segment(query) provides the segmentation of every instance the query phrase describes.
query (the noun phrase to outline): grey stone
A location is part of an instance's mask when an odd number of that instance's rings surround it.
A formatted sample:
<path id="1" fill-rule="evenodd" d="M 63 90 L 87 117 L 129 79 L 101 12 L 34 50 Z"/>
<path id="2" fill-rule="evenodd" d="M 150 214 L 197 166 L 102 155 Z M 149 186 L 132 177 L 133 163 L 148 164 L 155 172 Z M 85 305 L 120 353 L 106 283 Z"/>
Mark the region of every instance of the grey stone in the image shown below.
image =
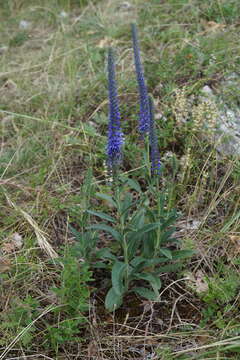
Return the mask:
<path id="1" fill-rule="evenodd" d="M 235 89 L 239 88 L 240 82 L 240 76 L 236 73 L 232 73 L 222 80 L 217 89 L 216 94 L 214 94 L 213 90 L 207 85 L 202 88 L 201 93 L 204 95 L 199 98 L 203 100 L 210 97 L 212 101 L 214 101 L 217 107 L 219 112 L 219 116 L 217 125 L 214 136 L 216 148 L 223 155 L 227 155 L 240 156 L 240 111 L 235 103 L 231 101 L 225 97 L 225 95 L 229 89 L 234 93 L 234 87 Z"/>
<path id="2" fill-rule="evenodd" d="M 214 95 L 212 89 L 207 85 L 206 85 L 202 88 L 201 92 L 204 94 L 202 95 L 209 96 L 213 97 Z"/>

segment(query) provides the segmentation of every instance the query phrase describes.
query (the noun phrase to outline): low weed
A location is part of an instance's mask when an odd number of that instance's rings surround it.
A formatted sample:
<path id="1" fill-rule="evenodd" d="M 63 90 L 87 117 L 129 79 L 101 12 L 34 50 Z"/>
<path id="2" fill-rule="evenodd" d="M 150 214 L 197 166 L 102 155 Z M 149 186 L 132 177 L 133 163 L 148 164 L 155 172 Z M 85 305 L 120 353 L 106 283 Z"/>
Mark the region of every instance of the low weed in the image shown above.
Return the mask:
<path id="1" fill-rule="evenodd" d="M 234 304 L 237 299 L 238 293 L 240 286 L 240 282 L 239 277 L 237 272 L 232 269 L 230 271 L 230 266 L 223 265 L 219 270 L 215 276 L 207 278 L 208 290 L 204 295 L 202 299 L 206 305 L 202 312 L 203 317 L 201 321 L 201 326 L 205 326 L 209 323 L 215 326 L 219 329 L 225 329 L 230 326 L 231 319 L 232 315 L 235 311 L 235 306 Z M 231 325 L 234 325 L 234 321 L 233 321 Z"/>
<path id="2" fill-rule="evenodd" d="M 85 327 L 88 322 L 87 317 L 89 309 L 90 287 L 90 283 L 93 279 L 89 268 L 86 264 L 79 262 L 76 252 L 71 248 L 66 251 L 63 257 L 58 259 L 58 263 L 62 269 L 60 272 L 59 286 L 51 288 L 51 291 L 56 295 L 57 303 L 61 305 L 57 307 L 53 310 L 53 315 L 52 324 L 46 324 L 45 345 L 48 348 L 54 349 L 55 353 L 58 353 L 59 346 L 69 344 L 72 342 L 78 342 L 82 340 L 81 333 L 81 329 Z"/>
<path id="3" fill-rule="evenodd" d="M 69 246 L 69 250 L 65 249 L 63 255 L 56 260 L 59 265 L 59 272 L 52 273 L 52 281 L 56 285 L 49 288 L 46 294 L 40 288 L 38 292 L 43 296 L 36 296 L 35 289 L 29 287 L 29 282 L 33 282 L 32 278 L 33 274 L 28 264 L 24 263 L 23 259 L 18 258 L 17 271 L 14 278 L 15 286 L 22 284 L 23 293 L 29 291 L 29 295 L 18 297 L 13 297 L 7 310 L 0 315 L 1 321 L 0 331 L 2 335 L 0 343 L 3 347 L 13 341 L 22 346 L 30 349 L 36 338 L 40 337 L 43 344 L 46 349 L 50 349 L 57 354 L 60 346 L 69 344 L 74 341 L 82 341 L 81 330 L 85 327 L 88 322 L 87 318 L 89 309 L 90 288 L 92 279 L 92 275 L 87 265 L 79 261 L 76 251 Z M 47 319 L 40 316 L 49 307 L 49 300 L 53 307 Z M 9 282 L 8 277 L 4 276 L 1 278 Z M 5 294 L 6 290 L 4 287 L 2 293 Z M 41 331 L 43 325 L 45 328 L 44 332 Z M 39 315 L 39 320 L 35 322 Z M 14 291 L 14 285 L 11 290 Z M 28 283 L 25 279 L 28 278 Z"/>
<path id="4" fill-rule="evenodd" d="M 25 347 L 30 347 L 33 340 L 38 327 L 33 324 L 32 326 L 33 321 L 40 313 L 39 309 L 40 305 L 39 301 L 28 294 L 24 299 L 16 298 L 11 301 L 10 307 L 8 311 L 2 314 L 1 319 L 2 323 L 0 328 L 4 335 L 2 337 L 0 341 L 1 346 L 3 346 L 14 339 L 16 335 L 22 332 L 20 339 L 20 343 Z M 24 331 L 27 326 L 31 325 L 28 330 Z"/>

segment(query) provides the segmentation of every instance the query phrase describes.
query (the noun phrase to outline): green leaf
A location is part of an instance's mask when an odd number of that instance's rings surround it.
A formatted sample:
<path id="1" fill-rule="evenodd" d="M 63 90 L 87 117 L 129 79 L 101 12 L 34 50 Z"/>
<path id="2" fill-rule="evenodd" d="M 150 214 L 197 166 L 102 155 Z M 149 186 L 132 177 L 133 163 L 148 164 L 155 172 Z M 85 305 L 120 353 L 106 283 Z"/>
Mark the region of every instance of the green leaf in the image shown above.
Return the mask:
<path id="1" fill-rule="evenodd" d="M 121 203 L 120 209 L 121 213 L 121 218 L 122 216 L 124 220 L 128 217 L 129 209 L 131 208 L 132 204 L 132 195 L 129 193 L 127 193 L 124 198 L 124 199 Z"/>
<path id="2" fill-rule="evenodd" d="M 117 204 L 116 203 L 112 197 L 106 194 L 101 193 L 97 193 L 96 195 L 97 197 L 110 203 L 113 207 L 117 208 Z"/>
<path id="3" fill-rule="evenodd" d="M 105 263 L 98 261 L 100 262 L 95 262 L 92 266 L 97 269 L 104 269 L 108 268 L 108 265 Z"/>
<path id="4" fill-rule="evenodd" d="M 156 223 L 151 223 L 144 225 L 141 229 L 137 230 L 141 232 L 141 234 L 142 234 L 146 233 L 155 229 L 159 227 L 162 224 L 159 222 L 154 222 Z"/>
<path id="5" fill-rule="evenodd" d="M 158 214 L 159 215 L 156 209 L 151 209 L 148 207 L 147 206 L 146 213 L 147 217 L 151 223 L 152 222 L 156 221 L 157 218 L 159 221 L 158 216 L 159 218 Z"/>
<path id="6" fill-rule="evenodd" d="M 91 195 L 93 188 L 93 172 L 91 166 L 86 172 L 84 177 L 84 181 L 81 188 L 81 195 L 88 198 L 88 204 L 89 202 L 89 196 Z"/>
<path id="7" fill-rule="evenodd" d="M 79 232 L 73 227 L 69 224 L 68 226 L 70 230 L 74 236 L 78 241 L 81 240 L 82 240 L 82 234 Z"/>
<path id="8" fill-rule="evenodd" d="M 87 210 L 87 212 L 102 219 L 107 220 L 107 221 L 116 223 L 116 220 L 111 216 L 102 212 L 98 212 L 90 210 Z"/>
<path id="9" fill-rule="evenodd" d="M 130 264 L 134 267 L 137 266 L 142 263 L 146 262 L 147 259 L 139 256 L 136 257 L 132 260 Z"/>
<path id="10" fill-rule="evenodd" d="M 166 221 L 163 222 L 161 226 L 161 230 L 163 230 L 170 226 L 171 224 L 175 223 L 176 219 L 177 221 L 178 216 L 175 212 L 173 215 L 169 215 L 169 216 Z"/>
<path id="11" fill-rule="evenodd" d="M 181 244 L 181 241 L 179 239 L 175 238 L 168 238 L 167 240 L 162 242 L 161 240 L 161 243 L 163 246 L 165 242 L 165 244 L 168 243 L 175 243 L 173 244 L 177 245 Z"/>
<path id="12" fill-rule="evenodd" d="M 147 258 L 149 268 L 151 266 L 159 265 L 157 264 L 163 263 L 169 260 L 165 257 L 158 257 L 160 258 L 148 259 Z"/>
<path id="13" fill-rule="evenodd" d="M 127 247 L 128 252 L 128 256 L 130 260 L 136 255 L 136 252 L 139 247 L 139 246 L 141 242 L 141 238 L 137 239 L 132 239 L 129 241 L 128 242 L 128 249 Z M 137 241 L 140 240 L 139 242 Z"/>
<path id="14" fill-rule="evenodd" d="M 144 268 L 154 266 L 165 262 L 169 260 L 165 257 L 158 258 L 152 259 L 145 258 L 138 256 L 140 257 L 135 257 L 131 262 L 130 264 L 135 268 L 137 268 L 140 270 Z"/>
<path id="15" fill-rule="evenodd" d="M 144 226 L 136 231 L 132 232 L 128 234 L 129 239 L 131 239 L 131 240 L 140 238 L 146 233 L 156 229 L 162 224 L 158 222 L 156 223 L 152 223 L 144 225 Z"/>
<path id="16" fill-rule="evenodd" d="M 155 256 L 156 236 L 156 235 L 155 231 L 154 231 L 144 234 L 143 239 L 143 246 L 141 250 L 142 255 L 147 259 L 152 258 Z"/>
<path id="17" fill-rule="evenodd" d="M 86 123 L 83 123 L 82 125 L 85 133 L 89 136 L 97 136 L 97 131 L 96 131 L 95 127 L 90 124 Z"/>
<path id="18" fill-rule="evenodd" d="M 72 255 L 78 257 L 82 257 L 86 260 L 90 260 L 93 254 L 93 251 L 95 251 L 95 249 L 97 241 L 97 237 L 91 232 L 87 232 L 81 233 L 79 232 L 70 225 L 69 224 L 69 228 L 72 233 L 76 239 L 77 241 L 69 250 Z"/>
<path id="19" fill-rule="evenodd" d="M 166 196 L 164 193 L 161 193 L 159 197 L 159 201 L 160 213 L 161 216 L 164 216 L 166 212 L 165 210 L 165 206 Z"/>
<path id="20" fill-rule="evenodd" d="M 236 214 L 229 219 L 220 231 L 220 232 L 225 233 L 226 233 L 233 224 L 238 220 L 239 220 L 240 216 L 240 212 L 239 210 Z"/>
<path id="21" fill-rule="evenodd" d="M 157 300 L 157 298 L 156 294 L 152 291 L 144 287 L 134 287 L 132 291 L 136 293 L 137 295 L 141 295 L 140 296 L 152 301 Z"/>
<path id="22" fill-rule="evenodd" d="M 112 285 L 115 292 L 118 296 L 122 296 L 124 292 L 124 286 L 123 281 L 124 273 L 127 267 L 127 264 L 118 261 L 114 263 L 112 270 L 111 279 L 112 277 Z"/>
<path id="23" fill-rule="evenodd" d="M 175 229 L 177 228 L 173 227 L 172 228 L 166 231 L 161 234 L 161 244 L 165 244 L 164 243 L 172 241 L 172 239 L 170 238 L 172 234 L 177 230 Z"/>
<path id="24" fill-rule="evenodd" d="M 117 294 L 116 293 L 112 287 L 108 292 L 105 299 L 105 308 L 109 311 L 113 311 L 120 307 L 122 303 L 122 296 Z"/>
<path id="25" fill-rule="evenodd" d="M 195 252 L 197 251 L 191 250 L 174 250 L 176 251 L 172 251 L 172 259 L 176 260 L 177 259 L 184 259 L 192 256 L 197 253 Z"/>
<path id="26" fill-rule="evenodd" d="M 160 248 L 160 252 L 164 255 L 169 259 L 172 259 L 172 252 L 168 249 L 164 248 Z"/>
<path id="27" fill-rule="evenodd" d="M 134 190 L 139 193 L 141 193 L 141 188 L 138 182 L 130 178 L 128 178 L 127 181 L 128 185 Z"/>
<path id="28" fill-rule="evenodd" d="M 122 235 L 116 230 L 112 228 L 112 227 L 105 224 L 95 224 L 97 225 L 92 225 L 86 229 L 93 229 L 105 231 L 110 233 L 117 241 L 121 242 L 122 238 Z"/>
<path id="29" fill-rule="evenodd" d="M 146 259 L 142 258 L 142 261 L 136 262 L 134 266 L 133 265 L 134 273 L 134 274 L 138 274 L 142 272 L 143 271 L 145 270 L 143 269 L 150 267 L 151 265 L 149 263 L 148 259 Z"/>
<path id="30" fill-rule="evenodd" d="M 161 281 L 158 275 L 156 275 L 149 273 L 141 273 L 139 274 L 135 275 L 136 279 L 142 279 L 149 282 L 153 289 L 156 294 L 158 291 L 161 287 Z"/>
<path id="31" fill-rule="evenodd" d="M 141 273 L 145 271 L 145 269 L 153 267 L 155 268 L 156 265 L 161 264 L 167 261 L 169 261 L 166 257 L 151 259 L 149 259 L 143 258 L 139 256 L 132 260 L 131 263 L 130 263 L 133 268 L 132 274 L 132 278 L 137 274 Z"/>
<path id="32" fill-rule="evenodd" d="M 136 211 L 132 217 L 131 222 L 130 222 L 132 227 L 135 229 L 137 229 L 143 226 L 144 225 L 145 215 L 145 208 L 141 208 L 137 211 Z"/>
<path id="33" fill-rule="evenodd" d="M 107 259 L 115 261 L 117 260 L 116 256 L 110 252 L 111 251 L 107 248 L 103 248 L 103 249 L 98 250 L 96 253 L 97 258 L 103 259 Z"/>
<path id="34" fill-rule="evenodd" d="M 157 269 L 157 273 L 159 274 L 161 273 L 174 272 L 180 269 L 183 265 L 181 264 L 168 264 L 170 265 L 166 265 L 161 267 Z"/>

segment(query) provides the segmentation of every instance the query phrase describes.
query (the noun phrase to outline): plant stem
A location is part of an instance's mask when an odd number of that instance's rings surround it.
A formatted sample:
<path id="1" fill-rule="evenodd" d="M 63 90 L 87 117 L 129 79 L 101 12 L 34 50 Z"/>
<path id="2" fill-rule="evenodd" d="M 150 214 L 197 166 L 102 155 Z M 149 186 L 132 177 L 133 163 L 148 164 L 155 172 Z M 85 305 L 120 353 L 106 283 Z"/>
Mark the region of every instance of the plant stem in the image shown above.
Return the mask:
<path id="1" fill-rule="evenodd" d="M 156 184 L 157 202 L 157 208 L 158 214 L 157 218 L 158 222 L 160 220 L 161 210 L 161 195 L 159 187 L 159 181 L 157 181 Z M 157 236 L 155 248 L 154 255 L 154 257 L 157 257 L 160 246 L 161 234 L 161 232 L 160 225 L 157 229 Z"/>
<path id="2" fill-rule="evenodd" d="M 129 280 L 129 272 L 128 268 L 129 264 L 128 253 L 128 247 L 126 239 L 126 235 L 124 233 L 125 226 L 124 222 L 124 218 L 121 213 L 121 199 L 120 194 L 119 181 L 117 185 L 117 182 L 114 189 L 116 202 L 117 204 L 118 219 L 120 226 L 120 232 L 123 238 L 122 244 L 121 244 L 123 252 L 124 260 L 124 261 L 126 265 L 126 270 L 124 278 L 125 282 L 125 288 L 126 292 L 128 290 Z"/>
<path id="3" fill-rule="evenodd" d="M 151 178 L 151 169 L 150 152 L 150 145 L 149 136 L 146 136 L 145 139 L 145 149 L 146 161 L 147 171 L 149 178 L 150 180 Z"/>

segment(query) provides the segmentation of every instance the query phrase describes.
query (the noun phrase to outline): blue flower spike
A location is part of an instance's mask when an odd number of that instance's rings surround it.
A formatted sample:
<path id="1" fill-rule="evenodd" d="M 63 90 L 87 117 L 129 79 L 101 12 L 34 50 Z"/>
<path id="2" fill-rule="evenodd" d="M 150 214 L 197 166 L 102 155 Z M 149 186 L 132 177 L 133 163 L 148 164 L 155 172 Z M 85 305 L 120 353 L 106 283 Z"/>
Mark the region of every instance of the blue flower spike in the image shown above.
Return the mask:
<path id="1" fill-rule="evenodd" d="M 107 156 L 107 165 L 110 173 L 113 174 L 115 173 L 122 160 L 122 146 L 124 142 L 124 139 L 122 131 L 120 122 L 121 118 L 118 101 L 117 92 L 117 88 L 115 76 L 115 69 L 113 49 L 111 47 L 108 52 L 108 84 L 109 106 L 109 118 L 108 133 Z"/>
<path id="2" fill-rule="evenodd" d="M 150 151 L 151 171 L 151 175 L 154 176 L 159 176 L 161 173 L 161 166 L 159 150 L 155 124 L 154 113 L 154 107 L 153 100 L 151 96 L 149 96 L 149 100 L 150 120 L 149 139 Z"/>
<path id="3" fill-rule="evenodd" d="M 140 51 L 138 39 L 137 28 L 135 24 L 132 24 L 131 27 L 132 32 L 132 36 L 134 55 L 135 66 L 138 84 L 139 90 L 140 111 L 139 116 L 139 131 L 142 137 L 147 133 L 149 132 L 150 128 L 150 113 L 148 95 L 147 87 L 145 82 L 143 69 L 141 64 Z"/>

